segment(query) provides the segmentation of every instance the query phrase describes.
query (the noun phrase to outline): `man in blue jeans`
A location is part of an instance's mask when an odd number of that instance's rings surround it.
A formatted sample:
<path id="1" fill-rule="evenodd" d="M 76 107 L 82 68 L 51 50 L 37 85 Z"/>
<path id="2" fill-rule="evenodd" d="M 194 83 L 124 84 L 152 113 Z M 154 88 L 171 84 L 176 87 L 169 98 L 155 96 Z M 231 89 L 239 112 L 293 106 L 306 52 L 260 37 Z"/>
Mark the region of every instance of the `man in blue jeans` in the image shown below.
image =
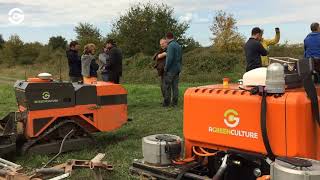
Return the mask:
<path id="1" fill-rule="evenodd" d="M 315 83 L 319 83 L 320 81 L 320 27 L 319 23 L 312 23 L 310 27 L 310 28 L 312 32 L 305 38 L 304 43 L 304 48 L 305 52 L 304 53 L 304 57 L 307 59 L 311 59 L 314 63 L 315 77 L 314 79 Z"/>
<path id="2" fill-rule="evenodd" d="M 166 34 L 166 38 L 168 45 L 167 50 L 166 61 L 164 69 L 164 99 L 163 106 L 166 107 L 170 106 L 170 104 L 173 106 L 177 106 L 178 104 L 179 89 L 178 88 L 179 79 L 179 75 L 181 71 L 182 61 L 182 48 L 174 38 L 174 37 L 173 33 L 169 32 Z M 171 93 L 172 95 L 172 100 L 171 97 Z"/>

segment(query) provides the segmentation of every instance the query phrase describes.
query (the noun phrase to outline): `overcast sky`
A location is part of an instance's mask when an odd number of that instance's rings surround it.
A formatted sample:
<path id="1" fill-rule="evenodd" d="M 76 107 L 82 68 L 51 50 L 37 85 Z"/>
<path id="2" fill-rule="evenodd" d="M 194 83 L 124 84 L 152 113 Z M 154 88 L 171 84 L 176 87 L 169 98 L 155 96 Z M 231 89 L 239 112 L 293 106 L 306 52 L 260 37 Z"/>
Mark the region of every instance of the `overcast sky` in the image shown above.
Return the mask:
<path id="1" fill-rule="evenodd" d="M 44 0 L 0 0 L 0 34 L 3 34 L 6 40 L 12 34 L 17 34 L 25 41 L 38 41 L 46 43 L 51 36 L 60 35 L 65 37 L 70 40 L 75 38 L 74 27 L 78 22 L 89 22 L 94 24 L 99 27 L 104 35 L 110 32 L 111 24 L 133 4 L 140 2 L 165 3 L 174 8 L 175 12 L 175 17 L 181 21 L 185 21 L 190 22 L 190 28 L 187 33 L 205 46 L 210 44 L 210 40 L 211 34 L 209 28 L 216 10 L 223 10 L 233 14 L 238 21 L 239 31 L 247 37 L 249 36 L 251 28 L 255 26 L 261 26 L 265 31 L 265 37 L 273 37 L 275 27 L 280 27 L 282 35 L 281 42 L 288 41 L 291 43 L 300 43 L 309 32 L 309 26 L 312 21 L 320 22 L 320 17 L 319 13 L 320 5 L 320 0 L 270 0 L 266 1 L 256 0 L 164 0 L 160 1 L 150 0 L 107 0 L 52 0 L 48 1 Z M 24 20 L 19 24 L 14 24 L 21 19 L 23 13 Z M 24 12 L 21 12 L 11 9 L 18 8 Z"/>

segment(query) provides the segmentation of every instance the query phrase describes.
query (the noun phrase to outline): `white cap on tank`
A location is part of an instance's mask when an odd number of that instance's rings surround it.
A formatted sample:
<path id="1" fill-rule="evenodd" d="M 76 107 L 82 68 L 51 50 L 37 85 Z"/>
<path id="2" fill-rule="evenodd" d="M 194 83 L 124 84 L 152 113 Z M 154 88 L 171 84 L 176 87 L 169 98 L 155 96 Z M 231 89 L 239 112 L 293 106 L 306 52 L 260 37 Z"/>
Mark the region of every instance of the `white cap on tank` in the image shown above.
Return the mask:
<path id="1" fill-rule="evenodd" d="M 267 69 L 268 68 L 262 67 L 261 68 L 257 68 L 247 72 L 243 75 L 243 85 L 246 86 L 264 86 L 266 85 Z"/>
<path id="2" fill-rule="evenodd" d="M 39 75 L 38 73 L 38 78 L 45 80 L 52 79 L 52 75 L 49 73 L 40 73 Z"/>

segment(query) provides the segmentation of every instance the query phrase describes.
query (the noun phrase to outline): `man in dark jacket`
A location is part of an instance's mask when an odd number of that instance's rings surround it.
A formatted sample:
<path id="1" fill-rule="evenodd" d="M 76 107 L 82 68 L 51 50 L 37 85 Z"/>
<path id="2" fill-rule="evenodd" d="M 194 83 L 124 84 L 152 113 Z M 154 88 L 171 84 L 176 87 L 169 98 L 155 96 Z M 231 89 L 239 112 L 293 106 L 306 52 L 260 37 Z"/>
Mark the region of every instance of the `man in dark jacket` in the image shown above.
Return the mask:
<path id="1" fill-rule="evenodd" d="M 108 48 L 109 62 L 108 60 L 106 65 L 105 66 L 107 74 L 108 72 L 109 81 L 114 83 L 119 84 L 120 82 L 120 78 L 122 75 L 122 58 L 123 58 L 121 50 L 118 47 L 117 49 L 116 43 L 113 39 L 109 39 L 106 43 L 106 47 Z"/>
<path id="2" fill-rule="evenodd" d="M 82 81 L 81 66 L 81 60 L 79 55 L 78 52 L 80 48 L 80 46 L 77 41 L 73 41 L 69 44 L 69 48 L 66 52 L 66 55 L 68 60 L 69 70 L 69 74 L 70 80 L 71 82 L 75 82 Z"/>
<path id="3" fill-rule="evenodd" d="M 164 107 L 168 107 L 171 103 L 172 106 L 177 106 L 178 102 L 179 91 L 178 87 L 179 79 L 179 75 L 181 71 L 182 61 L 182 48 L 174 38 L 174 37 L 173 33 L 169 32 L 168 34 L 167 32 L 166 38 L 168 45 L 167 50 L 166 61 L 164 69 L 165 92 L 165 98 L 163 104 Z M 172 93 L 172 101 L 171 98 L 171 91 Z"/>
<path id="4" fill-rule="evenodd" d="M 166 38 L 165 40 L 164 38 L 160 40 L 160 48 L 159 52 L 158 52 L 154 55 L 153 60 L 156 61 L 154 68 L 157 69 L 159 77 L 161 78 L 160 83 L 161 92 L 163 97 L 164 98 L 165 98 L 164 83 L 164 70 L 166 58 L 166 51 L 167 45 Z"/>
<path id="5" fill-rule="evenodd" d="M 320 79 L 320 27 L 319 23 L 312 23 L 310 27 L 310 28 L 312 32 L 305 38 L 304 43 L 304 57 L 308 59 L 310 59 L 311 58 L 314 62 L 315 77 L 314 80 L 316 83 L 319 83 Z"/>
<path id="6" fill-rule="evenodd" d="M 245 45 L 244 50 L 245 50 L 246 60 L 247 64 L 246 71 L 249 71 L 257 68 L 262 67 L 261 55 L 262 56 L 267 56 L 268 54 L 267 50 L 264 48 L 260 41 L 262 38 L 262 31 L 260 28 L 256 27 L 252 29 L 252 31 L 251 36 Z"/>

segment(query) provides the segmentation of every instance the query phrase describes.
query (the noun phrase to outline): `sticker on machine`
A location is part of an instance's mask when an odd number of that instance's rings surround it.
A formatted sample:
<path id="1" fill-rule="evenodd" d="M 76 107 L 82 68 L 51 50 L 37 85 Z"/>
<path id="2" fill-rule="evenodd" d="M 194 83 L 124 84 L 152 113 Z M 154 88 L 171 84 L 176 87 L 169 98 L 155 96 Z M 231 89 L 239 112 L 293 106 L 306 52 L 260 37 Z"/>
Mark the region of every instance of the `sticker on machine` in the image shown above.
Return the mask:
<path id="1" fill-rule="evenodd" d="M 50 92 L 46 91 L 41 93 L 41 98 L 43 99 L 39 100 L 35 100 L 34 103 L 37 104 L 52 103 L 56 103 L 60 101 L 57 99 L 51 99 L 50 100 L 51 96 Z"/>
<path id="2" fill-rule="evenodd" d="M 238 126 L 240 122 L 240 117 L 237 116 L 239 115 L 237 111 L 233 109 L 227 109 L 229 110 L 225 111 L 224 116 L 224 122 L 226 125 L 227 126 L 230 128 L 234 128 Z"/>
<path id="3" fill-rule="evenodd" d="M 237 127 L 239 126 L 240 122 L 240 114 L 234 109 L 228 109 L 224 112 L 223 117 L 223 121 L 226 127 L 217 127 L 209 126 L 208 129 L 209 133 L 222 134 L 222 135 L 235 136 L 243 138 L 258 139 L 258 133 L 239 129 Z"/>

